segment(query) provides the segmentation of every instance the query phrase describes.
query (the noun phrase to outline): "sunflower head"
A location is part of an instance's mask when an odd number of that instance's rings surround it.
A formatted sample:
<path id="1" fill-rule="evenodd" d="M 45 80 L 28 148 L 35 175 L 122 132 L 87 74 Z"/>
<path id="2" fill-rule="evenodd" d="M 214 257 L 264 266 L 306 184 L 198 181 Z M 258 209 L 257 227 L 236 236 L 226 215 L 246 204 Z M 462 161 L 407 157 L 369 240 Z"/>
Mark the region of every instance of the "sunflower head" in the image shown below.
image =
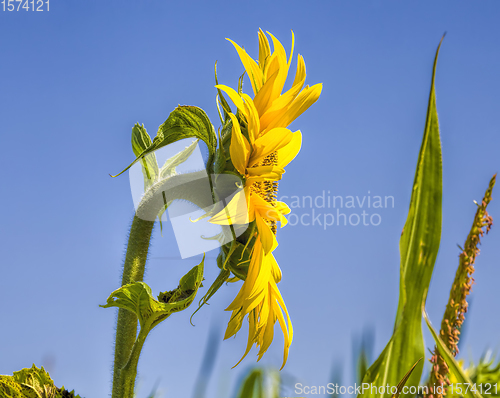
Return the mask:
<path id="1" fill-rule="evenodd" d="M 210 221 L 232 228 L 238 225 L 248 225 L 247 231 L 237 237 L 233 230 L 233 242 L 222 247 L 217 262 L 222 272 L 202 300 L 202 305 L 225 282 L 243 281 L 239 293 L 227 309 L 232 314 L 224 338 L 232 337 L 241 329 L 244 319 L 248 319 L 249 331 L 247 348 L 243 356 L 247 355 L 254 344 L 259 348 L 258 359 L 267 351 L 273 339 L 275 322 L 279 323 L 285 339 L 283 366 L 286 362 L 293 335 L 293 330 L 286 306 L 277 285 L 281 280 L 282 274 L 273 254 L 278 244 L 276 237 L 278 226 L 283 227 L 287 222 L 285 216 L 291 211 L 286 204 L 277 200 L 278 183 L 282 178 L 286 167 L 300 151 L 302 136 L 300 130 L 293 132 L 288 129 L 289 124 L 314 103 L 321 93 L 322 85 L 305 86 L 306 69 L 303 57 L 298 54 L 296 73 L 291 88 L 283 92 L 293 58 L 294 36 L 292 31 L 292 47 L 289 57 L 280 42 L 270 32 L 271 43 L 263 31 L 259 30 L 259 52 L 257 61 L 248 55 L 244 49 L 228 38 L 237 51 L 251 85 L 253 97 L 243 92 L 241 84 L 236 90 L 228 86 L 219 84 L 216 77 L 218 93 L 217 106 L 224 111 L 223 124 L 215 164 L 215 172 L 219 174 L 230 173 L 238 175 L 241 179 L 241 189 L 211 217 Z M 234 112 L 229 108 L 228 100 L 236 106 Z"/>

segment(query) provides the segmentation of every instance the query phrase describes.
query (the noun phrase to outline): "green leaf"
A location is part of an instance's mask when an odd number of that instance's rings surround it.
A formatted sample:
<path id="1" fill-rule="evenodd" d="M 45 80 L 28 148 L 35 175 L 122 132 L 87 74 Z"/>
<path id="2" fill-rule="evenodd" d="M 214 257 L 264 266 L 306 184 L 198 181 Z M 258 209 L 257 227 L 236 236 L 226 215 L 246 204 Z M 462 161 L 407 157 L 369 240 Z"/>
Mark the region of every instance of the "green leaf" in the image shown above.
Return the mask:
<path id="1" fill-rule="evenodd" d="M 442 356 L 449 368 L 450 373 L 453 374 L 457 381 L 457 383 L 463 383 L 461 384 L 469 383 L 470 387 L 473 384 L 462 369 L 452 354 L 432 326 L 425 310 L 425 306 L 422 304 L 422 313 L 429 329 L 434 339 L 440 355 Z M 472 392 L 469 387 L 466 392 L 464 385 L 463 394 L 460 394 L 465 398 L 482 398 L 481 394 L 477 390 Z"/>
<path id="2" fill-rule="evenodd" d="M 69 398 L 70 396 L 75 397 L 74 392 L 63 394 L 65 391 L 63 386 L 61 389 L 57 388 L 47 372 L 43 368 L 39 369 L 34 365 L 30 368 L 25 368 L 19 371 L 14 372 L 12 376 L 0 376 L 0 397 L 5 398 Z"/>
<path id="3" fill-rule="evenodd" d="M 417 365 L 422 359 L 421 357 L 411 368 L 405 375 L 398 384 L 397 387 L 397 392 L 394 394 L 393 394 L 391 398 L 399 398 L 400 395 L 409 378 Z"/>
<path id="4" fill-rule="evenodd" d="M 425 348 L 423 338 L 421 320 L 421 305 L 425 300 L 440 242 L 441 228 L 442 186 L 442 166 L 441 149 L 434 83 L 440 43 L 435 56 L 427 114 L 423 139 L 418 160 L 408 216 L 400 241 L 401 262 L 400 267 L 400 287 L 399 302 L 393 336 L 379 357 L 367 372 L 362 382 L 380 386 L 399 384 L 400 369 L 410 369 L 417 359 L 425 356 Z M 419 364 L 408 380 L 408 385 L 417 386 L 421 377 L 423 364 Z M 388 394 L 374 394 L 370 392 L 362 395 L 364 397 L 380 397 Z"/>
<path id="5" fill-rule="evenodd" d="M 27 386 L 24 386 L 13 380 L 11 376 L 0 376 L 0 396 L 4 398 L 40 398 L 33 389 Z"/>
<path id="6" fill-rule="evenodd" d="M 150 287 L 145 282 L 137 282 L 123 286 L 112 293 L 107 300 L 107 305 L 101 305 L 103 308 L 116 307 L 122 308 L 135 313 L 138 318 L 142 331 L 148 332 L 173 313 L 183 310 L 191 304 L 195 297 L 198 289 L 201 285 L 203 277 L 204 256 L 201 263 L 190 270 L 186 275 L 182 277 L 177 288 L 171 291 L 160 293 L 157 300 L 153 298 Z"/>
<path id="7" fill-rule="evenodd" d="M 138 156 L 153 144 L 152 143 L 151 139 L 144 126 L 137 123 L 132 130 L 132 148 L 135 155 Z M 144 178 L 144 190 L 146 191 L 153 183 L 158 175 L 158 166 L 155 153 L 150 153 L 141 159 L 142 170 Z"/>
<path id="8" fill-rule="evenodd" d="M 207 168 L 211 166 L 215 152 L 217 142 L 217 138 L 213 127 L 207 115 L 202 109 L 192 106 L 178 106 L 169 116 L 165 122 L 159 128 L 157 134 L 152 143 L 138 155 L 136 159 L 131 164 L 118 174 L 112 177 L 115 177 L 125 172 L 134 164 L 145 156 L 164 146 L 183 139 L 192 137 L 200 139 L 206 143 L 209 153 L 209 157 L 207 163 Z"/>

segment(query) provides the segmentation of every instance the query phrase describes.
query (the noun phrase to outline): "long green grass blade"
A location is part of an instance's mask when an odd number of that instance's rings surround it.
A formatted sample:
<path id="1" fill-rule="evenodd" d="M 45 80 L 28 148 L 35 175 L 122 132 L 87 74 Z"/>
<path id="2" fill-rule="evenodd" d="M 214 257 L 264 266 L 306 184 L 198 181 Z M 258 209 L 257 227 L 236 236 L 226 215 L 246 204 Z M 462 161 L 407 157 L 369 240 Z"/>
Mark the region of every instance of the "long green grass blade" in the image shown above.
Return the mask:
<path id="1" fill-rule="evenodd" d="M 393 335 L 380 356 L 368 370 L 362 382 L 376 386 L 397 386 L 401 377 L 401 369 L 410 369 L 418 359 L 425 356 L 425 350 L 422 332 L 421 317 L 421 306 L 426 297 L 439 247 L 441 231 L 442 181 L 442 164 L 441 149 L 434 83 L 440 43 L 435 56 L 424 134 L 419 154 L 408 216 L 403 231 L 400 242 L 401 261 L 400 266 L 400 297 Z M 409 378 L 407 384 L 417 386 L 421 377 L 423 364 L 419 363 Z M 371 390 L 361 395 L 365 398 L 390 396 L 389 392 L 371 394 Z"/>

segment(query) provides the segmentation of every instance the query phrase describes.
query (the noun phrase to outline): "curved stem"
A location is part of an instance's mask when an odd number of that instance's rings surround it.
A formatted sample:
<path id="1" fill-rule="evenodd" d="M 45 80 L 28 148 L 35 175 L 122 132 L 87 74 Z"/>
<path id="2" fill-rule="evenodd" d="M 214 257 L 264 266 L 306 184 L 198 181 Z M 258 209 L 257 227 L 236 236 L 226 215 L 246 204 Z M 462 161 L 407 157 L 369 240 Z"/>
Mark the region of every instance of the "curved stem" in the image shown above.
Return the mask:
<path id="1" fill-rule="evenodd" d="M 155 220 L 160 210 L 164 208 L 165 204 L 177 199 L 188 200 L 203 209 L 213 204 L 212 189 L 206 190 L 203 182 L 207 177 L 207 171 L 202 171 L 172 176 L 159 181 L 149 188 L 141 200 L 133 220 L 130 232 L 123 272 L 122 286 L 131 283 L 143 280 L 146 261 L 152 232 Z M 118 314 L 115 345 L 115 359 L 114 364 L 112 398 L 133 398 L 133 388 L 136 376 L 138 356 L 134 368 L 129 364 L 132 359 L 131 355 L 135 354 L 134 350 L 139 341 L 140 333 L 137 337 L 137 317 L 134 313 L 120 308 Z M 141 341 L 137 354 L 139 356 L 144 341 Z"/>
<path id="2" fill-rule="evenodd" d="M 123 309 L 119 309 L 116 332 L 115 349 L 115 356 L 113 376 L 113 383 L 112 398 L 124 398 L 133 397 L 133 388 L 130 395 L 125 395 L 124 386 L 121 375 L 122 370 L 126 365 L 132 353 L 137 334 L 137 316 L 133 313 Z M 145 267 L 154 221 L 146 221 L 136 216 L 134 216 L 128 242 L 127 251 L 124 266 L 122 280 L 122 286 L 131 283 L 143 280 Z"/>

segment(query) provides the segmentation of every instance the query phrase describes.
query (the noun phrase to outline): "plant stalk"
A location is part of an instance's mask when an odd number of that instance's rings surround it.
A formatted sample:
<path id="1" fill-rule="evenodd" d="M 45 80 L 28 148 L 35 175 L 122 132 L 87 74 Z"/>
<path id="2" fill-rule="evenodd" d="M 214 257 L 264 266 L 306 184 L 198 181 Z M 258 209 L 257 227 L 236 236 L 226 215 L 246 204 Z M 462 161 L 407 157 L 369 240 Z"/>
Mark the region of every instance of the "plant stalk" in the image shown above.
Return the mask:
<path id="1" fill-rule="evenodd" d="M 134 313 L 120 308 L 118 314 L 115 343 L 115 358 L 114 362 L 112 398 L 132 398 L 136 372 L 132 375 L 130 368 L 125 368 L 132 358 L 131 355 L 136 346 L 140 336 L 137 338 L 137 317 Z M 122 286 L 131 283 L 143 280 L 146 262 L 154 221 L 146 221 L 135 215 L 132 224 L 129 237 L 123 271 L 122 282 Z M 138 355 L 135 367 L 135 372 L 137 371 Z M 141 349 L 144 341 L 140 343 Z M 130 380 L 131 376 L 133 379 L 131 384 Z M 126 374 L 126 378 L 121 376 Z"/>
<path id="2" fill-rule="evenodd" d="M 128 361 L 124 367 L 120 371 L 119 383 L 120 396 L 126 398 L 133 398 L 134 396 L 135 382 L 137 374 L 137 369 L 138 363 L 142 348 L 146 339 L 148 332 L 141 329 L 134 344 Z"/>

